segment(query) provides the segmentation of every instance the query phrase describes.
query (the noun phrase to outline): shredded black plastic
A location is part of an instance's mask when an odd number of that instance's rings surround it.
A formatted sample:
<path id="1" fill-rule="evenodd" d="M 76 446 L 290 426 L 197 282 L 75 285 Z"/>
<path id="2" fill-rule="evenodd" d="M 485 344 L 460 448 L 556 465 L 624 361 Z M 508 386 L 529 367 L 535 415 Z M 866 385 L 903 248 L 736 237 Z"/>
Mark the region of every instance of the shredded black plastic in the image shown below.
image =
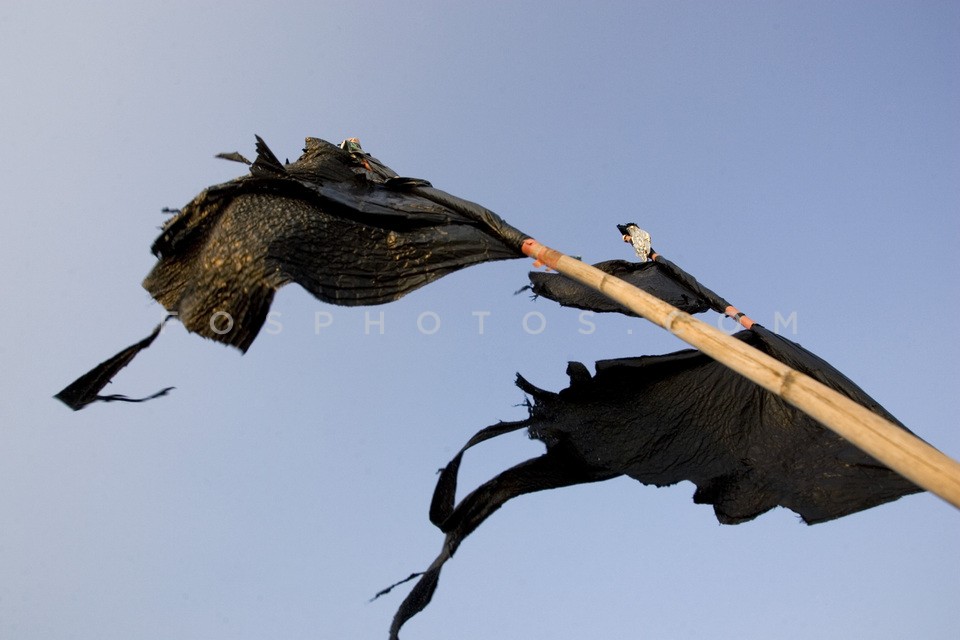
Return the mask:
<path id="1" fill-rule="evenodd" d="M 490 261 L 522 257 L 521 245 L 526 236 L 483 207 L 433 188 L 427 181 L 401 177 L 353 143 L 344 147 L 311 137 L 297 162 L 282 164 L 259 137 L 256 160 L 251 164 L 249 175 L 206 189 L 169 221 L 151 249 L 159 260 L 144 282 L 144 287 L 192 332 L 246 351 L 264 323 L 275 291 L 287 283 L 297 283 L 323 302 L 347 306 L 386 304 L 463 267 Z M 245 160 L 238 154 L 222 154 L 230 159 Z"/>
<path id="2" fill-rule="evenodd" d="M 703 285 L 693 276 L 668 259 L 651 251 L 653 259 L 643 262 L 631 262 L 623 260 L 609 260 L 598 263 L 593 266 L 667 302 L 685 312 L 695 314 L 711 309 L 719 313 L 726 313 L 731 303 Z M 561 274 L 536 272 L 530 272 L 529 277 L 531 284 L 520 290 L 529 289 L 536 295 L 545 297 L 563 306 L 604 313 L 619 313 L 632 316 L 636 314 L 591 288 Z M 628 225 L 616 225 L 622 233 Z"/>
<path id="3" fill-rule="evenodd" d="M 569 387 L 557 393 L 544 391 L 518 375 L 517 383 L 532 399 L 527 420 L 490 426 L 476 433 L 441 472 L 430 508 L 430 520 L 446 535 L 441 552 L 429 567 L 377 593 L 377 597 L 408 581 L 419 578 L 395 615 L 390 633 L 396 639 L 402 625 L 431 602 L 442 568 L 467 536 L 504 503 L 522 494 L 627 476 L 649 485 L 667 486 L 687 479 L 695 484 L 694 503 L 711 505 L 721 524 L 742 524 L 780 505 L 794 511 L 809 525 L 839 518 L 922 490 L 790 405 L 697 350 L 686 350 L 664 355 L 599 361 L 593 376 L 582 363 L 568 363 Z M 249 165 L 249 175 L 207 189 L 173 215 L 151 248 L 158 260 L 143 286 L 192 332 L 246 351 L 259 333 L 277 288 L 297 282 L 321 301 L 347 306 L 385 304 L 456 270 L 483 262 L 521 257 L 525 235 L 486 208 L 435 189 L 425 180 L 401 177 L 349 140 L 338 146 L 311 137 L 297 162 L 282 164 L 259 137 L 253 163 L 234 151 L 219 157 Z M 595 265 L 690 313 L 712 310 L 742 318 L 727 302 L 670 261 L 648 251 L 646 238 L 638 252 L 654 260 L 637 264 L 615 259 Z M 545 444 L 547 452 L 502 472 L 456 503 L 457 476 L 464 452 L 482 441 L 522 429 Z M 735 337 L 823 383 L 905 429 L 894 417 L 830 364 L 795 343 L 750 322 Z M 146 398 L 99 394 L 109 381 L 159 336 L 161 324 L 150 335 L 93 368 L 55 396 L 76 411 L 95 401 L 141 402 L 168 393 L 169 387 Z M 532 273 L 530 289 L 563 305 L 595 311 L 629 313 L 625 308 L 559 274 Z"/>
<path id="4" fill-rule="evenodd" d="M 694 280 L 690 282 L 677 278 L 668 264 L 661 262 L 630 262 L 623 260 L 611 260 L 593 264 L 595 268 L 620 279 L 663 300 L 688 313 L 701 313 L 711 308 L 711 300 L 706 297 L 710 290 L 705 290 Z M 632 316 L 636 314 L 597 291 L 587 286 L 558 273 L 530 272 L 529 277 L 531 284 L 520 291 L 528 289 L 534 294 L 557 302 L 564 306 L 603 313 L 620 313 Z"/>
<path id="5" fill-rule="evenodd" d="M 694 503 L 712 505 L 717 519 L 724 524 L 742 524 L 779 505 L 793 510 L 808 524 L 820 523 L 864 510 L 922 490 L 794 407 L 695 349 L 671 354 L 599 361 L 592 377 L 583 363 L 569 363 L 570 386 L 556 394 L 542 390 L 518 375 L 517 385 L 533 398 L 528 420 L 498 424 L 479 431 L 441 472 L 430 509 L 430 519 L 446 536 L 442 550 L 396 612 L 390 636 L 397 639 L 401 626 L 431 601 L 442 567 L 468 535 L 508 500 L 527 493 L 627 476 L 649 485 L 668 486 L 687 479 L 695 484 Z M 457 473 L 464 452 L 480 442 L 520 428 L 546 444 L 546 453 L 502 472 L 455 504 Z M 891 414 L 830 364 L 795 343 L 756 324 L 735 337 L 823 383 L 905 429 Z"/>
<path id="6" fill-rule="evenodd" d="M 144 398 L 130 398 L 124 395 L 117 394 L 103 396 L 98 394 L 121 369 L 127 366 L 138 353 L 150 346 L 159 334 L 163 326 L 161 322 L 147 337 L 124 349 L 112 357 L 101 363 L 69 385 L 54 396 L 76 411 L 81 409 L 93 402 L 99 401 L 106 402 L 128 402 L 135 403 L 142 402 L 166 395 L 174 387 L 167 387 Z"/>
<path id="7" fill-rule="evenodd" d="M 146 290 L 191 332 L 247 351 L 267 317 L 276 289 L 288 283 L 297 283 L 323 302 L 344 306 L 375 305 L 391 302 L 454 271 L 483 262 L 523 257 L 522 243 L 528 237 L 488 209 L 434 188 L 425 180 L 401 177 L 350 139 L 339 146 L 316 138 L 307 138 L 303 154 L 295 163 L 282 163 L 258 136 L 256 158 L 252 163 L 237 152 L 218 154 L 221 158 L 247 164 L 250 174 L 204 190 L 169 219 L 151 249 L 159 260 L 143 282 Z M 96 400 L 131 400 L 121 396 L 98 396 L 104 385 L 157 337 L 153 335 L 94 368 L 55 396 L 76 410 Z"/>

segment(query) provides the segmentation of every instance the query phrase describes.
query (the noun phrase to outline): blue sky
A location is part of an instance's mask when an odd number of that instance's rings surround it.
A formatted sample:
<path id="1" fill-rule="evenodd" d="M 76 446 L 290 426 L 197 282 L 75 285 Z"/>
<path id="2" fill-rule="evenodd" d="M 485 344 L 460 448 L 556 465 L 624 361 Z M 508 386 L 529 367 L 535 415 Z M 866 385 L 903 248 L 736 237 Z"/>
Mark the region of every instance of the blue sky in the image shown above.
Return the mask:
<path id="1" fill-rule="evenodd" d="M 632 256 L 613 225 L 634 220 L 651 232 L 657 249 L 768 327 L 783 317 L 782 332 L 835 364 L 921 436 L 957 459 L 960 351 L 952 329 L 960 264 L 960 6 L 949 2 L 783 2 L 465 3 L 66 3 L 33 1 L 0 6 L 0 37 L 4 202 L 0 255 L 6 311 L 0 318 L 0 423 L 0 638 L 383 638 L 403 591 L 369 604 L 371 594 L 431 562 L 443 541 L 426 516 L 437 471 L 479 427 L 525 416 L 514 372 L 552 391 L 565 386 L 565 363 L 673 351 L 685 345 L 644 321 L 595 316 L 596 331 L 583 335 L 577 313 L 512 293 L 526 282 L 528 260 L 484 265 L 455 274 L 388 306 L 355 310 L 325 306 L 294 286 L 281 291 L 274 304 L 281 330 L 261 335 L 246 356 L 172 327 L 119 378 L 111 391 L 137 395 L 175 384 L 172 396 L 143 405 L 94 405 L 76 415 L 49 397 L 75 376 L 149 332 L 163 313 L 138 284 L 154 262 L 148 250 L 167 207 L 181 207 L 203 188 L 243 173 L 241 166 L 212 158 L 223 150 L 253 154 L 253 134 L 262 135 L 280 157 L 296 158 L 306 135 L 337 141 L 352 136 L 394 169 L 488 206 L 541 241 L 591 261 Z M 692 504 L 689 482 L 660 490 L 623 479 L 518 498 L 487 521 L 447 565 L 434 604 L 407 625 L 403 638 L 725 638 L 956 637 L 960 626 L 960 521 L 956 510 L 930 495 L 914 496 L 830 523 L 807 527 L 782 508 L 739 526 L 718 526 L 710 508 Z M 519 434 L 468 453 L 461 484 L 469 488 L 542 449 Z M 524 330 L 529 312 L 543 313 L 543 332 Z M 418 330 L 420 317 L 441 322 L 433 335 Z"/>

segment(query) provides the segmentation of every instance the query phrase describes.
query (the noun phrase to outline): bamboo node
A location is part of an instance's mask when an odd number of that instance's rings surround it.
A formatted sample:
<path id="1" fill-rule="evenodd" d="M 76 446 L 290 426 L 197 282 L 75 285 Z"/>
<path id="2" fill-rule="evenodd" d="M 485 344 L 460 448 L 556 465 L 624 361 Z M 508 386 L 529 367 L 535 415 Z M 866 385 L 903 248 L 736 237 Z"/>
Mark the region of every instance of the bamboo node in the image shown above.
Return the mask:
<path id="1" fill-rule="evenodd" d="M 662 326 L 667 330 L 673 332 L 673 324 L 679 317 L 687 315 L 679 309 L 673 308 L 667 315 L 664 319 Z"/>
<path id="2" fill-rule="evenodd" d="M 790 369 L 780 375 L 780 383 L 778 395 L 785 398 L 789 398 L 790 391 L 797 379 L 797 372 L 791 369 Z"/>

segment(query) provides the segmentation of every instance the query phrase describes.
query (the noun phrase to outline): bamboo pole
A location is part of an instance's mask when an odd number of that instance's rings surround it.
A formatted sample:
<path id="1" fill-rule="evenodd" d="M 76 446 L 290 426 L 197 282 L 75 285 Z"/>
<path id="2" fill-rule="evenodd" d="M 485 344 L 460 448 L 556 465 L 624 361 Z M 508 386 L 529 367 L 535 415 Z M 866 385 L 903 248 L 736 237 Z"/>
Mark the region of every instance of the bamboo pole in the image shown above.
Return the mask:
<path id="1" fill-rule="evenodd" d="M 598 291 L 666 330 L 808 414 L 822 424 L 895 471 L 960 509 L 960 464 L 917 437 L 823 384 L 650 294 L 582 262 L 528 238 L 523 245 L 524 253 L 538 262 Z"/>

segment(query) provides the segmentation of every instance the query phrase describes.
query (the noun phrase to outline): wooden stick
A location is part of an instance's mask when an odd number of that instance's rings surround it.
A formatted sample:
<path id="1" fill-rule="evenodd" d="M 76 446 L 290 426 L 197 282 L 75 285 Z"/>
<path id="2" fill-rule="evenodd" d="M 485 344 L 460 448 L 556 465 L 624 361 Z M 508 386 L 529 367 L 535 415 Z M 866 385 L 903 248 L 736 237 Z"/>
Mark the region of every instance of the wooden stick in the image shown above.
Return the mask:
<path id="1" fill-rule="evenodd" d="M 830 388 L 712 326 L 699 320 L 652 295 L 580 261 L 528 238 L 523 245 L 524 253 L 538 262 L 598 291 L 661 327 L 757 384 L 787 401 L 890 468 L 960 509 L 960 464 L 912 434 Z"/>

